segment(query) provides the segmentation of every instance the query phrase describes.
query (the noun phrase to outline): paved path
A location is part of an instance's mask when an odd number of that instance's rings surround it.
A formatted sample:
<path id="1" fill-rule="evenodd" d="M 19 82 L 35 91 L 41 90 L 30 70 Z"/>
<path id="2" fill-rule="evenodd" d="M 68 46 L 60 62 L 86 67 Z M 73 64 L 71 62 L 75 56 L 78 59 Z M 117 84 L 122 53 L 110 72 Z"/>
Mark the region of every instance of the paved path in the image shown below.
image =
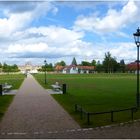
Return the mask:
<path id="1" fill-rule="evenodd" d="M 12 134 L 17 134 L 19 138 L 25 137 L 21 134 L 35 134 L 45 132 L 62 130 L 80 128 L 80 127 L 70 116 L 46 91 L 46 90 L 41 87 L 31 75 L 28 75 L 28 76 L 24 81 L 13 101 L 0 124 L 0 133 L 3 134 L 0 138 L 6 137 L 10 138 L 14 138 Z M 32 139 L 32 136 L 28 137 Z M 12 135 L 7 135 L 7 134 L 11 134 Z"/>

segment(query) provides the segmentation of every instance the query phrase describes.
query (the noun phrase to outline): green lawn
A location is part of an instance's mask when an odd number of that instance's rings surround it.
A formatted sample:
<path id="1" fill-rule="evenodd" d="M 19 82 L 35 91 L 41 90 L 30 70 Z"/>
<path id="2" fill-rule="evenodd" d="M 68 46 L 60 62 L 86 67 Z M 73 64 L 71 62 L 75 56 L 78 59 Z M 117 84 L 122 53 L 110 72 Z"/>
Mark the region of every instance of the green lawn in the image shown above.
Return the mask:
<path id="1" fill-rule="evenodd" d="M 0 75 L 0 84 L 4 84 L 5 82 L 12 85 L 12 89 L 18 89 L 22 83 L 24 79 L 25 76 L 22 74 L 7 74 L 3 75 Z M 0 96 L 0 120 L 1 120 L 5 112 L 9 106 L 12 101 L 14 97 L 14 95 L 2 95 L 4 96 Z"/>
<path id="2" fill-rule="evenodd" d="M 18 89 L 23 81 L 25 77 L 25 75 L 21 74 L 6 74 L 4 75 L 0 75 L 0 84 L 2 84 L 7 83 L 12 85 L 12 89 Z"/>
<path id="3" fill-rule="evenodd" d="M 75 113 L 74 110 L 74 105 L 77 104 L 81 105 L 86 111 L 93 112 L 107 111 L 132 107 L 136 105 L 136 75 L 134 74 L 81 74 L 83 75 L 78 74 L 74 75 L 56 74 L 47 74 L 47 85 L 44 84 L 44 76 L 45 75 L 41 74 L 34 75 L 41 85 L 46 88 L 50 88 L 50 85 L 55 83 L 56 81 L 60 83 L 60 84 L 64 84 L 64 82 L 67 86 L 67 94 L 63 95 L 52 95 L 79 123 L 82 127 L 87 127 L 86 123 L 86 119 L 81 120 L 79 114 Z M 91 117 L 91 126 L 95 126 L 106 125 L 110 124 L 110 114 L 105 114 L 107 115 L 99 115 Z M 129 111 L 124 111 L 126 112 L 115 113 L 114 116 L 115 123 L 131 120 L 131 112 Z M 140 111 L 138 111 L 138 112 L 134 114 L 134 119 L 140 118 Z"/>
<path id="4" fill-rule="evenodd" d="M 5 112 L 9 106 L 12 101 L 14 97 L 14 95 L 3 95 L 5 96 L 0 96 L 0 120 L 1 120 Z"/>

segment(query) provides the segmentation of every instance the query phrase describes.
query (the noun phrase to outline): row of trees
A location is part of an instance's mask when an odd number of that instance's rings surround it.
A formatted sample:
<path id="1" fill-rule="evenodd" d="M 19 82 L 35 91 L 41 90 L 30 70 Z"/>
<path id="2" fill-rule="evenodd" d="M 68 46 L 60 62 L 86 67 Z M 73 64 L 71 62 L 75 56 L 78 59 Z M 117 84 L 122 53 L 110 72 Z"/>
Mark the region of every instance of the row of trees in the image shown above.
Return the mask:
<path id="1" fill-rule="evenodd" d="M 96 60 L 92 60 L 91 62 L 86 61 L 82 61 L 80 65 L 79 63 L 80 66 L 95 66 L 95 71 L 100 72 L 112 73 L 117 72 L 123 72 L 123 74 L 126 70 L 126 66 L 124 60 L 122 60 L 118 63 L 115 57 L 112 57 L 110 52 L 106 52 L 108 53 L 105 53 L 105 55 L 104 59 L 102 63 L 99 61 L 96 62 Z M 0 72 L 18 72 L 19 70 L 17 65 L 16 64 L 12 65 L 9 65 L 5 63 L 2 65 L 0 62 Z M 48 64 L 46 62 L 46 67 L 44 64 L 41 69 L 38 70 L 40 71 L 46 71 L 44 70 L 50 71 L 54 71 L 56 66 L 58 65 L 65 66 L 66 66 L 66 65 L 65 61 L 61 60 L 63 61 L 57 62 L 53 67 L 53 64 L 52 63 Z M 76 59 L 74 57 L 73 60 L 71 64 L 74 65 L 78 65 Z"/>
<path id="2" fill-rule="evenodd" d="M 52 63 L 48 64 L 47 62 L 45 67 L 45 65 L 43 65 L 40 70 L 39 68 L 38 71 L 46 71 L 44 70 L 49 71 L 54 71 L 54 68 Z"/>
<path id="3" fill-rule="evenodd" d="M 97 61 L 93 59 L 91 62 L 86 61 L 82 61 L 81 64 L 78 65 L 83 66 L 95 66 L 95 71 L 100 72 L 110 73 L 119 72 L 123 72 L 123 74 L 126 70 L 126 66 L 125 63 L 123 59 L 119 62 L 117 62 L 116 58 L 111 56 L 111 54 L 112 53 L 108 52 L 104 54 L 106 55 L 105 56 L 103 62 L 98 61 L 96 62 Z M 63 61 L 56 63 L 55 66 L 58 65 L 64 66 L 67 64 Z M 73 60 L 71 64 L 73 65 L 77 65 L 76 59 L 74 57 Z"/>
<path id="4" fill-rule="evenodd" d="M 105 57 L 101 65 L 100 61 L 97 62 L 96 67 L 96 71 L 101 72 L 111 73 L 118 72 L 123 72 L 123 74 L 126 70 L 126 66 L 125 63 L 123 59 L 118 63 L 115 57 L 112 57 L 110 52 L 106 52 L 108 53 L 105 53 Z"/>
<path id="5" fill-rule="evenodd" d="M 5 63 L 2 65 L 0 62 L 0 72 L 16 72 L 21 71 L 17 68 L 19 67 L 15 64 L 13 65 L 9 65 Z"/>

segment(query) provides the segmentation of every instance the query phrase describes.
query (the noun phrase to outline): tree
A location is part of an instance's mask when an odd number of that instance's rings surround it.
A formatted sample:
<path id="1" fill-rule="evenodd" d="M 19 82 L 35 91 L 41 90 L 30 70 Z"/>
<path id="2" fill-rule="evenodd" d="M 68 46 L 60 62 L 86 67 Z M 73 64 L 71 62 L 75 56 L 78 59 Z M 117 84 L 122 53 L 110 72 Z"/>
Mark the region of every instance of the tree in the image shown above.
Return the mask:
<path id="1" fill-rule="evenodd" d="M 3 72 L 9 72 L 9 67 L 5 62 L 3 65 Z"/>
<path id="2" fill-rule="evenodd" d="M 123 59 L 121 60 L 120 61 L 120 71 L 124 73 L 125 73 L 125 63 Z"/>
<path id="3" fill-rule="evenodd" d="M 81 64 L 83 66 L 91 66 L 91 63 L 86 61 L 82 61 Z"/>
<path id="4" fill-rule="evenodd" d="M 2 67 L 3 72 L 9 72 L 7 73 L 12 72 L 16 72 L 21 71 L 17 68 L 19 67 L 15 64 L 13 65 L 9 65 L 5 63 L 4 63 Z"/>
<path id="5" fill-rule="evenodd" d="M 47 71 L 54 71 L 54 69 L 52 63 L 48 64 L 46 67 Z"/>
<path id="6" fill-rule="evenodd" d="M 92 66 L 96 66 L 96 60 L 92 60 L 91 64 Z"/>
<path id="7" fill-rule="evenodd" d="M 111 73 L 116 71 L 117 69 L 117 64 L 118 66 L 116 59 L 112 57 L 111 58 L 111 54 L 112 53 L 109 52 L 105 53 L 105 57 L 103 62 L 103 66 L 106 73 Z"/>
<path id="8" fill-rule="evenodd" d="M 65 60 L 64 62 L 63 60 L 61 61 L 56 63 L 55 66 L 59 65 L 62 66 L 66 66 Z"/>
<path id="9" fill-rule="evenodd" d="M 71 65 L 76 65 L 77 67 L 77 63 L 75 57 L 74 57 L 72 61 Z"/>
<path id="10" fill-rule="evenodd" d="M 66 63 L 62 60 L 59 64 L 62 66 L 66 66 Z"/>
<path id="11" fill-rule="evenodd" d="M 44 71 L 42 72 L 49 71 L 54 71 L 54 68 L 51 62 L 49 65 L 47 62 L 45 66 L 44 64 L 41 68 L 41 69 L 38 70 L 40 71 Z"/>
<path id="12" fill-rule="evenodd" d="M 95 70 L 100 73 L 101 72 L 103 71 L 103 66 L 100 62 L 99 60 L 96 65 L 96 69 Z"/>

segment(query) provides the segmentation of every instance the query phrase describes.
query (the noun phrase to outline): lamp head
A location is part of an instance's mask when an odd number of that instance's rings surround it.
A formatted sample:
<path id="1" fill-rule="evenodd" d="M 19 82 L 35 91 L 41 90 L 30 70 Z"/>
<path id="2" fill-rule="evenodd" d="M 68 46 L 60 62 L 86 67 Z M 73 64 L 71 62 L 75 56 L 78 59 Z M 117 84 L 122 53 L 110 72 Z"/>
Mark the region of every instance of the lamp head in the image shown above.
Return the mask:
<path id="1" fill-rule="evenodd" d="M 137 46 L 140 46 L 140 31 L 139 26 L 136 33 L 133 33 L 134 39 Z"/>

